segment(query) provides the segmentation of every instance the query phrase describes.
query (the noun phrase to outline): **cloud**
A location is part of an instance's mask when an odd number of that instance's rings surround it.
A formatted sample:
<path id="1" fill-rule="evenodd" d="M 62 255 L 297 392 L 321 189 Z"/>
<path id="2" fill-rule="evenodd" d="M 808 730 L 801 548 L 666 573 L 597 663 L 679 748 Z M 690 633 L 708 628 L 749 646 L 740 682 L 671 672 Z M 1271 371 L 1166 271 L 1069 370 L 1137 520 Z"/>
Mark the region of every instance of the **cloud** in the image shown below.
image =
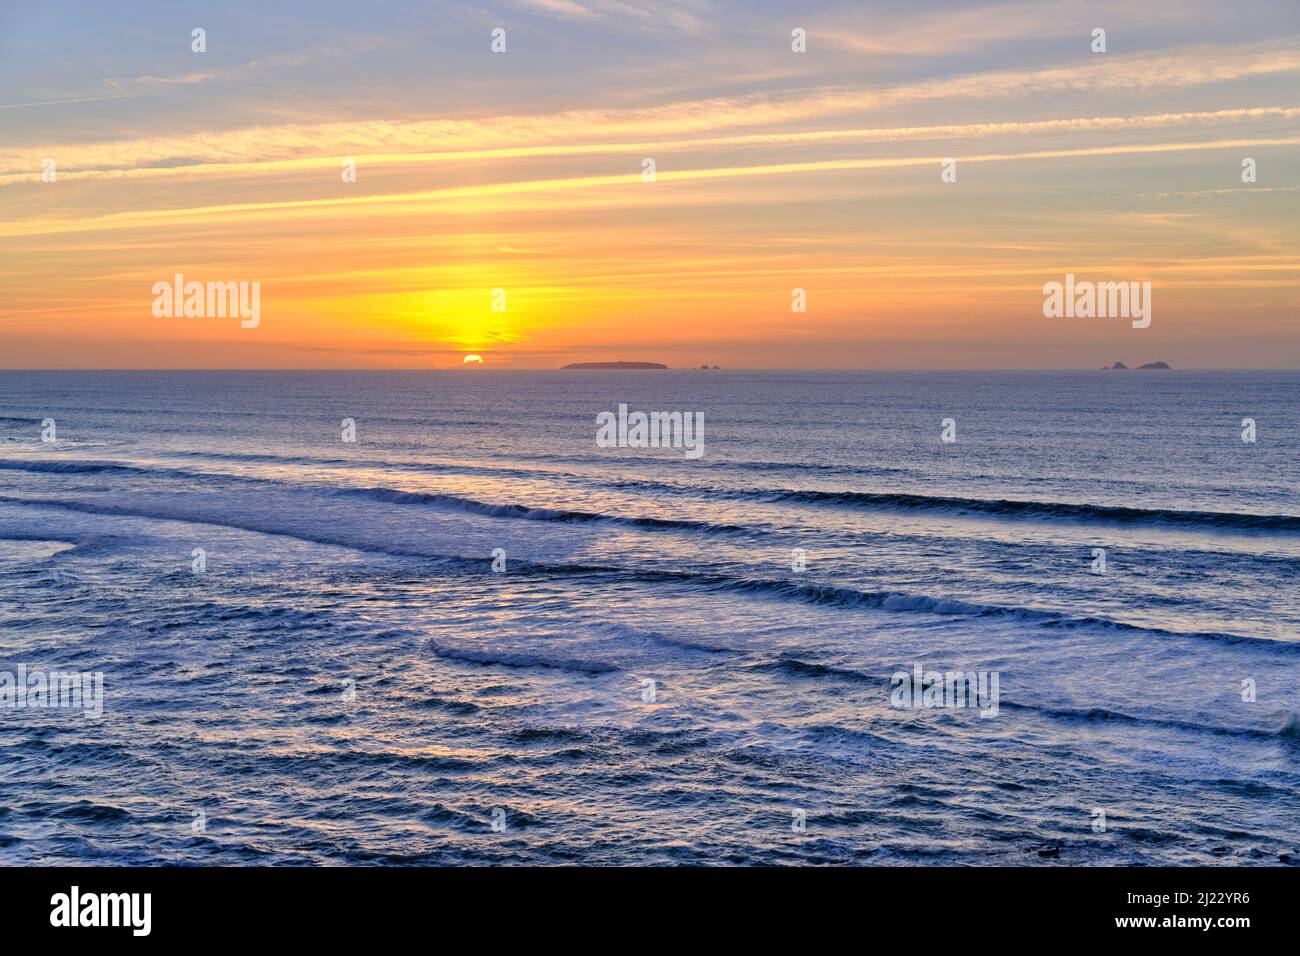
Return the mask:
<path id="1" fill-rule="evenodd" d="M 1300 107 L 1254 107 L 1207 112 L 1167 113 L 1132 116 L 1077 117 L 1015 122 L 994 122 L 916 127 L 889 127 L 765 133 L 689 139 L 609 143 L 579 142 L 561 144 L 422 152 L 415 149 L 436 136 L 427 123 L 385 124 L 393 140 L 411 143 L 412 152 L 358 153 L 350 157 L 368 169 L 391 166 L 582 155 L 622 155 L 710 149 L 737 149 L 755 147 L 977 139 L 992 136 L 1133 131 L 1204 127 L 1300 118 Z M 153 160 L 151 164 L 130 167 L 78 168 L 63 169 L 65 178 L 102 179 L 149 177 L 194 178 L 202 176 L 267 175 L 281 172 L 339 167 L 338 148 L 330 155 L 266 161 L 253 157 L 231 162 L 205 162 L 192 156 Z M 31 181 L 34 173 L 0 175 L 0 185 Z M 178 141 L 178 148 L 201 152 L 207 137 L 195 137 L 190 142 Z M 63 148 L 74 156 L 83 155 L 73 147 Z"/>
<path id="2" fill-rule="evenodd" d="M 1200 5 L 1190 0 L 1150 0 L 1138 5 L 1126 0 L 1081 5 L 1075 0 L 1034 0 L 1027 2 L 976 5 L 968 8 L 921 11 L 910 5 L 893 11 L 836 10 L 814 21 L 809 43 L 879 56 L 936 56 L 968 54 L 974 50 L 1028 38 L 1038 40 L 1074 36 L 1086 47 L 1092 27 L 1120 23 L 1128 30 L 1185 23 Z"/>
<path id="3" fill-rule="evenodd" d="M 78 97 L 11 104 L 0 104 L 0 110 L 20 109 L 58 105 L 94 102 L 124 98 L 126 93 L 100 96 Z"/>
<path id="4" fill-rule="evenodd" d="M 706 30 L 706 21 L 700 17 L 709 10 L 708 5 L 659 0 L 652 4 L 640 5 L 622 0 L 521 0 L 514 0 L 516 6 L 532 12 L 556 17 L 563 20 L 597 22 L 606 27 L 643 29 L 648 26 L 658 25 L 695 34 Z"/>
<path id="5" fill-rule="evenodd" d="M 307 124 L 295 123 L 212 131 L 208 133 L 28 147 L 0 146 L 0 169 L 39 169 L 42 156 L 63 156 L 62 170 L 122 170 L 169 165 L 180 159 L 189 164 L 262 164 L 308 158 L 429 152 L 430 143 L 440 145 L 439 153 L 543 149 L 575 143 L 605 143 L 635 137 L 634 145 L 651 136 L 660 142 L 727 133 L 733 130 L 802 124 L 930 101 L 1019 100 L 1036 94 L 1056 97 L 1066 92 L 1150 94 L 1262 76 L 1300 73 L 1300 42 L 1290 40 L 1213 48 L 1198 45 L 1164 53 L 1095 58 L 1063 67 L 975 73 L 874 89 L 826 88 L 689 100 L 648 107 L 602 107 L 537 114 L 515 114 L 462 119 L 394 119 Z M 809 134 L 834 140 L 835 131 Z"/>
<path id="6" fill-rule="evenodd" d="M 145 93 L 165 88 L 193 86 L 218 80 L 238 79 L 262 70 L 297 66 L 318 61 L 325 58 L 345 58 L 369 51 L 390 41 L 374 36 L 354 36 L 339 44 L 321 45 L 302 51 L 258 57 L 222 70 L 168 74 L 149 74 L 104 79 L 103 85 L 114 92 L 103 95 L 90 95 L 12 104 L 0 104 L 0 110 L 95 102 L 126 98 L 138 93 Z"/>
<path id="7" fill-rule="evenodd" d="M 639 187 L 637 202 L 644 202 L 646 194 L 638 172 L 619 175 L 591 176 L 481 184 L 412 192 L 338 198 L 239 203 L 161 210 L 137 210 L 69 220 L 26 220 L 0 224 L 0 237 L 28 236 L 175 225 L 185 221 L 237 221 L 242 218 L 314 213 L 348 207 L 370 207 L 371 211 L 398 205 L 397 214 L 432 214 L 440 206 L 458 215 L 468 212 L 465 202 L 508 198 L 513 211 L 525 208 L 518 198 L 524 196 L 544 196 L 570 192 L 584 193 L 603 187 Z M 939 164 L 944 157 L 938 155 L 831 160 L 663 171 L 657 173 L 658 183 L 925 166 Z M 1006 153 L 988 153 L 962 156 L 961 163 L 999 162 L 1242 148 L 1258 146 L 1300 145 L 1300 136 L 1119 145 Z M 655 206 L 665 205 L 670 199 L 661 189 L 654 197 Z M 548 201 L 534 202 L 533 208 L 547 208 Z M 612 206 L 612 199 L 601 198 L 601 205 Z"/>
<path id="8" fill-rule="evenodd" d="M 199 73 L 195 72 L 181 75 L 161 76 L 153 76 L 147 75 L 135 77 L 128 81 L 128 85 L 149 86 L 175 86 L 192 85 L 214 79 L 215 73 Z"/>

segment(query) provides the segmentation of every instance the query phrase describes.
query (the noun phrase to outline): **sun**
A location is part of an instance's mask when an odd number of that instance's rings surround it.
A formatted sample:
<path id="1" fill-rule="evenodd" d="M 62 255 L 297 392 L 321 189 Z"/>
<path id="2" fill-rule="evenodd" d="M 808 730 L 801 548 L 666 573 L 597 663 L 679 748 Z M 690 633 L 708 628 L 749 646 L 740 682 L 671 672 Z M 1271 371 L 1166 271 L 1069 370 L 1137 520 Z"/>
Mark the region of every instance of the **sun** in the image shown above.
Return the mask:
<path id="1" fill-rule="evenodd" d="M 483 364 L 483 357 L 477 354 L 469 354 L 464 356 L 462 364 L 466 366 L 479 366 Z"/>

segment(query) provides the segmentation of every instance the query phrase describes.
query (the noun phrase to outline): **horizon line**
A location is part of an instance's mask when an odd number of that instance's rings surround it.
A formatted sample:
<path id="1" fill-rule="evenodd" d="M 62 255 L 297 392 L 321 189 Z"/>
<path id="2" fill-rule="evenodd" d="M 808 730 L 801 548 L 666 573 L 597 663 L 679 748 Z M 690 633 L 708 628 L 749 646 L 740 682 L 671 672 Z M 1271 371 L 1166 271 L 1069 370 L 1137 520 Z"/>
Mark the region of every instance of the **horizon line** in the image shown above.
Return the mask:
<path id="1" fill-rule="evenodd" d="M 364 367 L 230 367 L 212 368 L 190 367 L 102 367 L 88 368 L 50 367 L 20 367 L 0 368 L 0 373 L 43 372 L 77 373 L 98 372 L 253 372 L 276 373 L 305 372 L 339 372 L 427 373 L 436 372 L 473 374 L 487 372 L 541 372 L 548 371 L 577 373 L 599 371 L 638 372 L 688 371 L 809 372 L 1077 372 L 1104 371 L 1185 371 L 1248 372 L 1271 371 L 1285 372 L 1300 371 L 1297 367 L 1273 366 L 1206 367 L 1194 366 L 1144 369 L 1137 365 L 1115 370 L 1112 366 L 1004 367 L 987 366 L 967 367 L 816 367 L 736 366 L 727 367 L 671 366 L 659 369 L 572 369 L 550 366 L 497 366 L 477 365 L 418 368 Z"/>

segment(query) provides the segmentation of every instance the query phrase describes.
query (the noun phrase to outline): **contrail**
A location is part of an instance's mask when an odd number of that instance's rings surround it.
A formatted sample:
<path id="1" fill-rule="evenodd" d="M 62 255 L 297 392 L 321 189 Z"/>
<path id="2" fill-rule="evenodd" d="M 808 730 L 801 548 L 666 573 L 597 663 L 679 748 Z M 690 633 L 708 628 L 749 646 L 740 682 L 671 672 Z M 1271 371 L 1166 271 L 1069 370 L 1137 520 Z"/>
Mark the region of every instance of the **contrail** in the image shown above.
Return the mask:
<path id="1" fill-rule="evenodd" d="M 43 106 L 77 103 L 83 103 L 122 98 L 126 98 L 127 94 L 117 94 L 117 95 L 67 99 L 14 104 L 0 104 L 0 110 L 16 109 Z"/>

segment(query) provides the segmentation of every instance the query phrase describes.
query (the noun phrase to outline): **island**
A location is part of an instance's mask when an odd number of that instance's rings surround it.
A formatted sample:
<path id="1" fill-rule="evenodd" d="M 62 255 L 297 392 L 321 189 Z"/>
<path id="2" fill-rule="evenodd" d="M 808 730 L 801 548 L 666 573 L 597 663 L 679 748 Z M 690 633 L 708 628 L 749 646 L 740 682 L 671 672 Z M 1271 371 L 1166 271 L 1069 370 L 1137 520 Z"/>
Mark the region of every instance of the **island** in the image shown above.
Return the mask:
<path id="1" fill-rule="evenodd" d="M 1161 369 L 1168 370 L 1172 367 L 1163 361 L 1157 361 L 1144 364 L 1137 367 L 1139 369 Z M 1103 367 L 1103 370 L 1129 370 L 1128 366 L 1121 362 L 1117 361 L 1111 367 Z"/>
<path id="2" fill-rule="evenodd" d="M 1155 362 L 1147 363 L 1139 366 L 1138 369 L 1165 369 L 1167 370 L 1171 368 L 1168 364 L 1162 361 L 1157 361 Z"/>
<path id="3" fill-rule="evenodd" d="M 580 369 L 585 370 L 618 369 L 622 370 L 631 369 L 668 369 L 667 365 L 650 362 L 636 362 L 615 361 L 611 362 L 596 362 L 574 363 L 562 366 L 563 370 Z"/>

